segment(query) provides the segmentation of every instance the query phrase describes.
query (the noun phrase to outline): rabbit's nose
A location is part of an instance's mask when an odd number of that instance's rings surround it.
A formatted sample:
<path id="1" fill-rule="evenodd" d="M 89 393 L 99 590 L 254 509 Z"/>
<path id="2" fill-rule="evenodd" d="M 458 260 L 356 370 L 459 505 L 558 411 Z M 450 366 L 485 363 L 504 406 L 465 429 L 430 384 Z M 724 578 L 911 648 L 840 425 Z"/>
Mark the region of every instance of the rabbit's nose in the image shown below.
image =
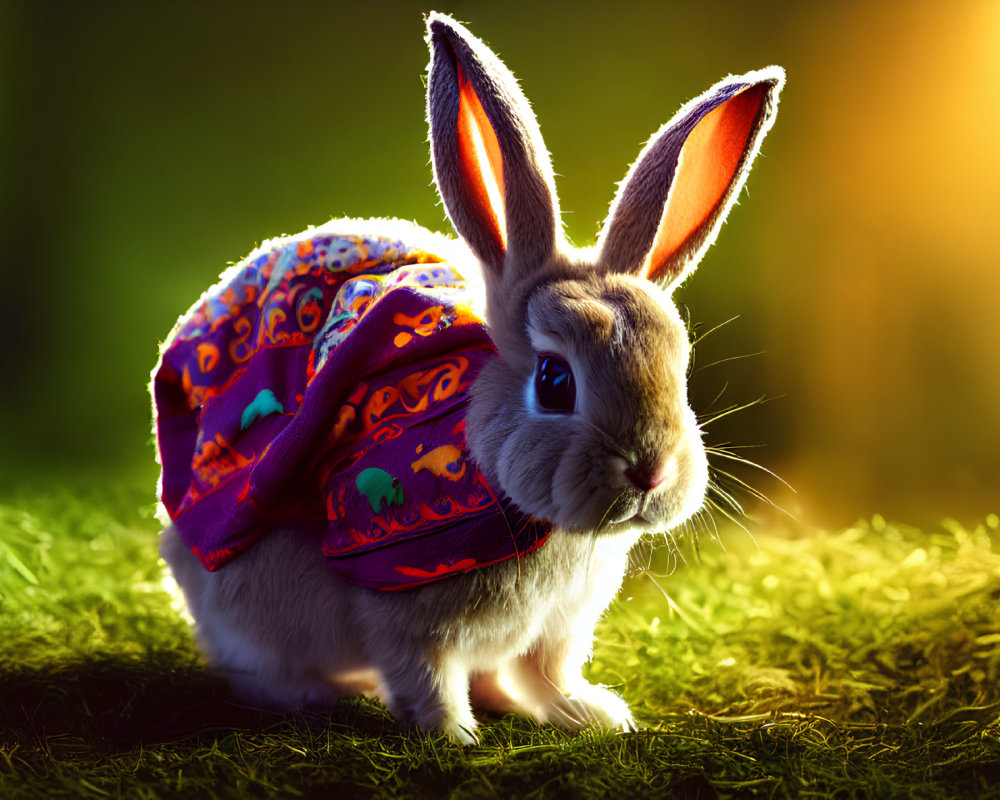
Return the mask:
<path id="1" fill-rule="evenodd" d="M 644 493 L 647 493 L 663 482 L 667 476 L 667 471 L 661 467 L 655 467 L 647 465 L 633 465 L 624 470 L 625 477 L 637 488 Z"/>

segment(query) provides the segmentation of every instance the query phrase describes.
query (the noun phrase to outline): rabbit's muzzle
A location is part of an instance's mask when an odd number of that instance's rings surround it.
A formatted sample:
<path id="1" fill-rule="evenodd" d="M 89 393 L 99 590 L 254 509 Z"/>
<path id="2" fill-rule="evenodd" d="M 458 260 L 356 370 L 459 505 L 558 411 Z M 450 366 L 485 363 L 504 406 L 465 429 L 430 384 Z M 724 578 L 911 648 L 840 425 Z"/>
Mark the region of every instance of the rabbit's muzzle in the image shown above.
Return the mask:
<path id="1" fill-rule="evenodd" d="M 596 526 L 599 534 L 626 528 L 645 530 L 665 530 L 681 524 L 698 510 L 702 505 L 708 482 L 707 460 L 699 439 L 692 435 L 677 447 L 674 452 L 653 466 L 648 461 L 641 464 L 634 464 L 624 457 L 613 455 L 609 467 L 609 486 L 613 493 L 610 500 L 605 500 L 606 510 L 600 523 Z"/>

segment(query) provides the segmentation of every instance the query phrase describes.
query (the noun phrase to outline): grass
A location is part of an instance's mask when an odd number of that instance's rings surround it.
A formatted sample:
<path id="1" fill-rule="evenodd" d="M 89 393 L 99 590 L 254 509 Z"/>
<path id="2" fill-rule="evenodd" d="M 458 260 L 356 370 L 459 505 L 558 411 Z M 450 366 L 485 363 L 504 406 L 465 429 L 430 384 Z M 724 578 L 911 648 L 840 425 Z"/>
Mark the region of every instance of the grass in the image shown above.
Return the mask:
<path id="1" fill-rule="evenodd" d="M 947 521 L 930 532 L 873 519 L 839 532 L 801 531 L 780 536 L 757 531 L 759 547 L 738 529 L 721 533 L 726 549 L 710 541 L 675 568 L 665 548 L 640 556 L 648 568 L 632 577 L 600 629 L 590 679 L 619 687 L 645 727 L 633 735 L 588 733 L 575 737 L 513 717 L 484 720 L 481 745 L 468 749 L 397 727 L 381 706 L 364 700 L 345 701 L 330 715 L 272 716 L 232 704 L 220 682 L 206 672 L 156 556 L 155 523 L 140 491 L 10 492 L 0 503 L 0 798 L 77 797 L 647 797 L 709 798 L 719 796 L 1000 797 L 1000 520 L 992 516 L 974 528 Z"/>

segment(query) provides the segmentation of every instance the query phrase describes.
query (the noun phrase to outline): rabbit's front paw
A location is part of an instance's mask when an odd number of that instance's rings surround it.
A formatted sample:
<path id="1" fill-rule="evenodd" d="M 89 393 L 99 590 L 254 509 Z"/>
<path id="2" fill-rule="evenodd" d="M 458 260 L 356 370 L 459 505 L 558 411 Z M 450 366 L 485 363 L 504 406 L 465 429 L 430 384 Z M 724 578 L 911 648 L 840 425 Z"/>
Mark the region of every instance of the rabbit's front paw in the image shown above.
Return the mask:
<path id="1" fill-rule="evenodd" d="M 443 708 L 436 703 L 431 702 L 418 709 L 401 708 L 398 704 L 390 704 L 390 710 L 400 725 L 414 725 L 422 730 L 436 732 L 445 734 L 457 744 L 465 746 L 478 744 L 477 724 L 471 713 L 464 714 Z"/>
<path id="2" fill-rule="evenodd" d="M 579 730 L 588 727 L 595 727 L 611 730 L 628 732 L 636 730 L 635 723 L 628 706 L 622 698 L 612 691 L 603 687 L 582 682 L 561 698 L 561 702 L 553 703 L 548 721 L 565 728 Z"/>
<path id="3" fill-rule="evenodd" d="M 478 742 L 476 731 L 477 725 L 470 706 L 468 670 L 456 659 L 444 659 L 436 664 L 425 664 L 423 668 L 402 667 L 385 675 L 388 693 L 387 704 L 399 724 L 412 724 L 424 730 L 443 732 L 460 745 L 472 745 Z M 405 663 L 401 658 L 398 663 Z"/>
<path id="4" fill-rule="evenodd" d="M 508 676 L 518 700 L 540 723 L 549 723 L 571 731 L 577 731 L 592 727 L 622 731 L 635 731 L 635 723 L 627 705 L 621 697 L 609 689 L 589 683 L 576 671 L 562 666 L 554 669 L 546 668 L 546 664 L 560 657 L 565 661 L 564 648 L 556 647 L 546 651 L 537 651 L 515 660 L 508 667 Z"/>
<path id="5" fill-rule="evenodd" d="M 478 744 L 479 740 L 475 720 L 462 721 L 458 720 L 452 720 L 441 725 L 441 729 L 457 744 L 465 746 L 470 746 Z"/>

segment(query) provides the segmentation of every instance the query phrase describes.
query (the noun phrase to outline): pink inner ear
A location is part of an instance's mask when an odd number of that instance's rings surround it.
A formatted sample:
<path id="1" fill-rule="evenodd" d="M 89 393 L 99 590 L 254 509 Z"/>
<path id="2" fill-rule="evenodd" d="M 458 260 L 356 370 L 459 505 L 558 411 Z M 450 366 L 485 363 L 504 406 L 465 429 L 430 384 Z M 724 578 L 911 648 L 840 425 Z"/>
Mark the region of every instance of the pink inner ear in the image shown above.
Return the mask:
<path id="1" fill-rule="evenodd" d="M 474 216 L 494 237 L 498 253 L 503 254 L 506 250 L 506 227 L 504 205 L 504 188 L 501 153 L 497 137 L 477 95 L 457 62 L 460 101 L 457 123 L 459 163 L 463 178 L 470 193 Z"/>
<path id="2" fill-rule="evenodd" d="M 746 89 L 706 114 L 689 135 L 682 148 L 676 173 L 654 245 L 647 259 L 646 274 L 651 275 L 662 269 L 709 218 L 723 199 L 736 176 L 758 114 L 769 87 L 760 85 Z"/>

